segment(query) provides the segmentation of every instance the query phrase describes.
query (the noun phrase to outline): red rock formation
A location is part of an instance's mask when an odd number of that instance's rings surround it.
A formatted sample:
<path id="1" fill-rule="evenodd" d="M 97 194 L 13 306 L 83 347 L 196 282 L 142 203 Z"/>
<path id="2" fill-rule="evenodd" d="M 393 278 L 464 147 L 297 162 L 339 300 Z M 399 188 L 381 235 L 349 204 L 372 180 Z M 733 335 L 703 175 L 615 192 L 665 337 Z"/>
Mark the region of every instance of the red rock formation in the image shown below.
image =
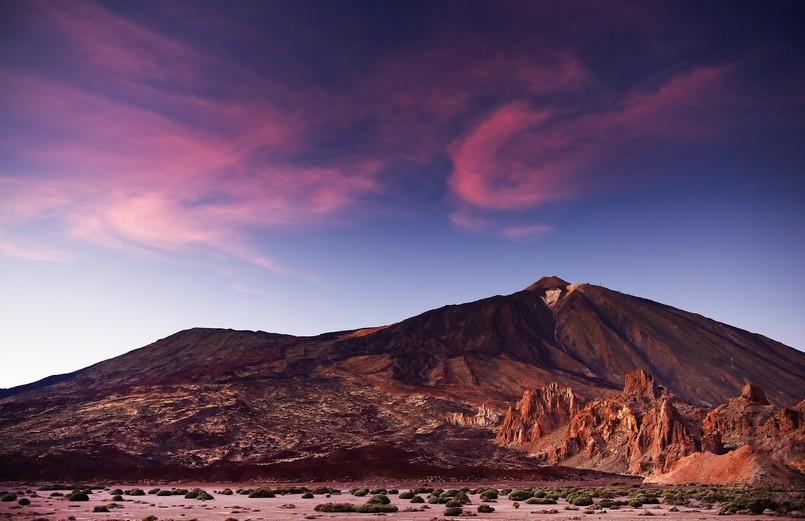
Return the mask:
<path id="1" fill-rule="evenodd" d="M 507 443 L 516 443 L 524 446 L 528 446 L 557 429 L 566 425 L 579 410 L 580 403 L 578 398 L 570 387 L 563 387 L 555 382 L 538 389 L 525 391 L 521 400 L 516 403 L 514 407 L 509 406 L 498 434 L 498 439 Z"/>
<path id="2" fill-rule="evenodd" d="M 488 428 L 497 426 L 500 422 L 501 416 L 498 412 L 488 408 L 485 404 L 481 404 L 478 409 L 475 415 L 470 415 L 462 413 L 451 413 L 447 419 L 448 423 L 455 425 L 466 427 L 477 427 Z"/>
<path id="3" fill-rule="evenodd" d="M 573 405 L 578 403 L 570 388 L 548 387 L 534 391 L 527 391 L 514 408 L 510 408 L 498 432 L 497 439 L 504 443 L 513 443 L 532 450 L 536 449 L 539 456 L 553 464 L 568 464 L 591 468 L 603 468 L 640 474 L 665 469 L 677 459 L 698 450 L 697 440 L 690 433 L 686 422 L 674 405 L 674 400 L 663 387 L 658 386 L 647 372 L 639 370 L 627 374 L 623 392 L 619 397 L 592 402 L 573 414 Z M 546 440 L 547 435 L 564 428 L 564 433 L 560 440 Z"/>

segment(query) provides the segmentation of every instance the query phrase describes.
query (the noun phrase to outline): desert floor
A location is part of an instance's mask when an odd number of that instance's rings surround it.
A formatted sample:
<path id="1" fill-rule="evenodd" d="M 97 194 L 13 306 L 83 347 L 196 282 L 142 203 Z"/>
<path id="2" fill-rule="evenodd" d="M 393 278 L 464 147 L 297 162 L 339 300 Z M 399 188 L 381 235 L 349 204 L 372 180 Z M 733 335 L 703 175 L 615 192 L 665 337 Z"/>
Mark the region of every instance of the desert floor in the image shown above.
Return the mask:
<path id="1" fill-rule="evenodd" d="M 444 505 L 413 504 L 408 500 L 390 494 L 391 503 L 399 508 L 399 512 L 384 514 L 335 513 L 321 513 L 314 510 L 315 505 L 328 502 L 362 504 L 371 496 L 355 497 L 348 492 L 351 488 L 379 486 L 368 483 L 304 483 L 299 485 L 312 489 L 319 485 L 339 488 L 343 492 L 327 498 L 321 494 L 312 499 L 303 499 L 300 494 L 280 496 L 273 498 L 251 498 L 240 494 L 225 495 L 214 492 L 226 489 L 288 486 L 292 484 L 264 483 L 228 483 L 128 484 L 110 485 L 107 490 L 95 490 L 88 501 L 74 502 L 62 497 L 50 497 L 51 491 L 38 491 L 33 487 L 0 483 L 0 490 L 21 491 L 32 503 L 21 507 L 17 501 L 0 503 L 0 518 L 9 520 L 32 521 L 141 521 L 148 516 L 155 516 L 160 521 L 260 521 L 313 519 L 366 520 L 380 516 L 388 520 L 444 520 Z M 600 519 L 610 521 L 638 520 L 650 516 L 693 521 L 716 519 L 718 508 L 677 507 L 678 511 L 672 511 L 669 505 L 646 505 L 640 508 L 622 507 L 616 510 L 597 510 L 593 513 L 585 512 L 585 507 L 572 506 L 562 499 L 555 505 L 530 505 L 520 501 L 519 508 L 515 508 L 514 502 L 501 495 L 497 502 L 487 503 L 495 508 L 494 513 L 477 513 L 477 507 L 481 502 L 478 495 L 469 495 L 472 503 L 464 507 L 465 512 L 478 519 L 505 520 L 548 519 L 552 521 Z M 201 488 L 213 495 L 213 500 L 203 501 L 187 499 L 180 495 L 170 496 L 123 496 L 123 501 L 113 501 L 109 491 L 116 488 L 129 489 L 137 487 L 147 490 L 154 488 Z M 515 488 L 548 485 L 545 483 L 430 483 L 429 486 L 447 489 L 465 486 L 475 487 Z M 404 492 L 420 484 L 382 484 L 386 488 L 395 487 Z M 107 512 L 93 512 L 94 507 L 114 503 L 120 506 Z M 733 520 L 764 519 L 762 515 L 734 515 Z"/>

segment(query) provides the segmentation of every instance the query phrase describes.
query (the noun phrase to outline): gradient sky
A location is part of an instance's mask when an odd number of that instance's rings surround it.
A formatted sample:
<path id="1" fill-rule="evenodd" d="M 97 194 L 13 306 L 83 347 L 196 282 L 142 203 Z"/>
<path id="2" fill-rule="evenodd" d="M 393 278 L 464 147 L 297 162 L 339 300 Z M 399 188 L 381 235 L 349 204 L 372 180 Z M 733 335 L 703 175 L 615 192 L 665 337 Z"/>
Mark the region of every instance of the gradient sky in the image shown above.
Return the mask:
<path id="1" fill-rule="evenodd" d="M 239 1 L 103 2 L 7 0 L 0 9 L 0 388 L 82 368 L 193 326 L 254 329 L 303 335 L 391 323 L 436 307 L 521 290 L 544 274 L 598 284 L 683 308 L 805 349 L 805 19 L 801 1 L 594 1 Z"/>

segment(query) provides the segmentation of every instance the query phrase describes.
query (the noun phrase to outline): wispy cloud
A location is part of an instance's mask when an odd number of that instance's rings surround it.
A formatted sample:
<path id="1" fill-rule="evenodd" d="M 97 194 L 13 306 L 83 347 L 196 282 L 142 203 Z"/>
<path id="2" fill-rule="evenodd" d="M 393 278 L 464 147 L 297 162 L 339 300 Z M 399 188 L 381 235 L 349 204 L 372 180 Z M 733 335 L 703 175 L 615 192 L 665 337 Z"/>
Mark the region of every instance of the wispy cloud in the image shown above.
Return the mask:
<path id="1" fill-rule="evenodd" d="M 701 113 L 725 102 L 724 78 L 727 68 L 704 68 L 676 77 L 653 92 L 636 93 L 614 105 L 600 110 L 578 114 L 569 114 L 546 108 L 532 108 L 528 103 L 517 101 L 498 108 L 450 145 L 450 154 L 454 167 L 448 185 L 462 201 L 481 208 L 500 210 L 520 210 L 579 197 L 607 182 L 623 180 L 626 176 L 613 175 L 610 167 L 624 158 L 649 157 L 671 143 L 688 143 L 718 136 L 718 123 L 711 119 L 703 126 Z"/>

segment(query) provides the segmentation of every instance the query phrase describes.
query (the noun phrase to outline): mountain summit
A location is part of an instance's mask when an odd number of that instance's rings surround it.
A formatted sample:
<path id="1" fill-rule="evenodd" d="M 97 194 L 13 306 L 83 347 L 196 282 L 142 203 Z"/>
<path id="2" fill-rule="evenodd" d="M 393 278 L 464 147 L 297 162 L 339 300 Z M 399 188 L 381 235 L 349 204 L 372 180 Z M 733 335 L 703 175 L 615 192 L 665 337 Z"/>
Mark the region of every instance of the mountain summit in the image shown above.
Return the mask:
<path id="1" fill-rule="evenodd" d="M 494 440 L 507 409 L 527 391 L 554 384 L 558 396 L 571 392 L 580 403 L 620 396 L 625 387 L 656 399 L 659 387 L 697 407 L 715 407 L 740 394 L 747 380 L 757 384 L 774 406 L 792 406 L 805 397 L 805 354 L 767 338 L 684 311 L 593 285 L 568 283 L 557 277 L 544 277 L 521 292 L 432 310 L 389 326 L 304 337 L 268 333 L 197 328 L 180 332 L 149 345 L 68 375 L 7 391 L 0 403 L 0 478 L 193 477 L 230 479 L 253 476 L 302 479 L 361 478 L 384 469 L 396 477 L 491 475 L 490 465 L 507 475 L 518 472 L 546 472 L 520 449 Z M 625 378 L 636 369 L 647 376 Z"/>

